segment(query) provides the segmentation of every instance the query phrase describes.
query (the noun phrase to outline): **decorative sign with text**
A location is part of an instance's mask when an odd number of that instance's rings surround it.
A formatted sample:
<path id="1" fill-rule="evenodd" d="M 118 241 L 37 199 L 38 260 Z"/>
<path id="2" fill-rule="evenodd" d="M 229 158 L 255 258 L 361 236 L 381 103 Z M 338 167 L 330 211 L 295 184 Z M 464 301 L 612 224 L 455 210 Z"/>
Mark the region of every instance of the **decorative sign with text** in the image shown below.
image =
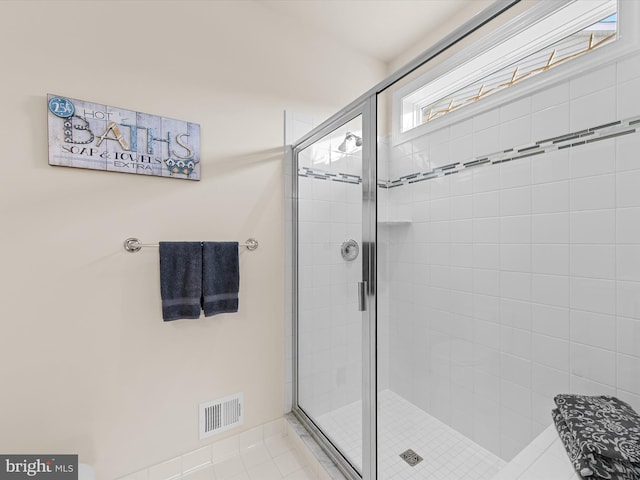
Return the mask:
<path id="1" fill-rule="evenodd" d="M 49 94 L 48 103 L 49 164 L 54 165 L 195 180 L 200 180 L 200 126 L 197 124 Z"/>

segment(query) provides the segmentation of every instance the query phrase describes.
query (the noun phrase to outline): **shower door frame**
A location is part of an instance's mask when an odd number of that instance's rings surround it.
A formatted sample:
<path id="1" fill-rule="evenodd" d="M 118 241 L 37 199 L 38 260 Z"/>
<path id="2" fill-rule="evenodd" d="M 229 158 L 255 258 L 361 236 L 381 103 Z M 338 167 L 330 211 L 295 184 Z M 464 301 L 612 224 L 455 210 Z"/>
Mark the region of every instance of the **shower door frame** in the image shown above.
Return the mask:
<path id="1" fill-rule="evenodd" d="M 417 57 L 352 102 L 299 140 L 286 151 L 293 164 L 292 175 L 292 301 L 293 323 L 292 327 L 293 343 L 292 348 L 293 358 L 292 373 L 293 379 L 292 412 L 349 480 L 377 480 L 377 424 L 377 310 L 376 283 L 377 279 L 376 248 L 377 222 L 377 100 L 380 93 L 463 39 L 522 0 L 495 0 L 493 3 Z M 298 153 L 334 129 L 356 117 L 363 114 L 363 201 L 362 206 L 363 280 L 368 281 L 365 298 L 366 310 L 363 314 L 363 456 L 362 477 L 299 407 L 297 387 L 298 377 L 297 359 L 298 280 L 298 210 L 297 206 L 298 192 Z"/>
<path id="2" fill-rule="evenodd" d="M 292 187 L 293 209 L 292 247 L 293 259 L 293 384 L 292 411 L 343 473 L 351 480 L 377 480 L 377 392 L 376 321 L 377 317 L 376 286 L 377 181 L 376 95 L 371 96 L 331 119 L 292 147 L 291 156 L 293 163 Z M 358 117 L 362 117 L 362 243 L 361 247 L 362 263 L 362 281 L 365 287 L 363 300 L 362 325 L 362 477 L 340 451 L 325 435 L 322 431 L 300 407 L 298 399 L 298 318 L 299 313 L 298 296 L 298 223 L 298 156 L 300 152 L 344 124 Z M 353 290 L 357 289 L 359 285 L 353 284 Z"/>

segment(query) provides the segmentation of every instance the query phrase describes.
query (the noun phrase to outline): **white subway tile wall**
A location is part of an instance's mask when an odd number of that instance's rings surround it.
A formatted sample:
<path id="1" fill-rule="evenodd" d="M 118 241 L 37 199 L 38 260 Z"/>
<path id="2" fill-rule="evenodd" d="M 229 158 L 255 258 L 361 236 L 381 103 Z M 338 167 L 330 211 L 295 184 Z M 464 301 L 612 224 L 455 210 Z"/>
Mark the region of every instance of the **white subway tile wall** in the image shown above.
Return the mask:
<path id="1" fill-rule="evenodd" d="M 361 276 L 361 256 L 351 262 L 342 258 L 340 248 L 344 241 L 354 238 L 361 246 L 362 190 L 361 184 L 327 180 L 298 175 L 299 216 L 298 229 L 298 266 L 300 287 L 298 329 L 299 344 L 298 369 L 298 388 L 299 402 L 308 414 L 317 417 L 327 412 L 353 402 L 361 398 L 361 375 L 362 363 L 361 316 L 357 309 L 357 284 Z M 361 175 L 361 150 L 349 156 L 353 164 L 348 166 L 343 159 L 317 167 L 326 173 L 336 174 L 345 173 L 345 167 L 349 166 L 349 174 Z M 311 157 L 301 155 L 301 162 Z"/>
<path id="2" fill-rule="evenodd" d="M 382 384 L 508 461 L 551 423 L 552 397 L 563 392 L 618 395 L 640 410 L 640 162 L 640 133 L 631 133 L 543 153 L 498 164 L 484 164 L 450 175 L 379 189 L 379 209 L 390 222 L 400 210 L 412 223 L 385 223 L 379 225 L 379 309 L 381 362 Z M 379 144 L 379 163 L 392 179 L 518 147 L 577 131 L 640 116 L 640 57 L 636 56 L 593 71 L 401 145 L 392 146 L 387 139 Z M 417 159 L 430 159 L 428 169 Z"/>

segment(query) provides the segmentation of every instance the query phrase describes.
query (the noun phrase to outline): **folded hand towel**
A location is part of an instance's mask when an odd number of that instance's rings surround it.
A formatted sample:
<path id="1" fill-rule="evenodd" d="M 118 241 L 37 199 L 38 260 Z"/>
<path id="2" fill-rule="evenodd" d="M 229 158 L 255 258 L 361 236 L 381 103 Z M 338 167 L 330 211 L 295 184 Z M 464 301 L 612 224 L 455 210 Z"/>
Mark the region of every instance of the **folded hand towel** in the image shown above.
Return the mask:
<path id="1" fill-rule="evenodd" d="M 203 242 L 203 277 L 202 281 L 203 309 L 206 317 L 222 313 L 238 312 L 239 272 L 239 242 Z"/>
<path id="2" fill-rule="evenodd" d="M 568 428 L 559 410 L 557 408 L 552 410 L 552 414 L 554 424 L 571 462 L 576 470 L 582 478 L 586 478 L 594 474 L 585 456 L 583 456 L 577 443 Z"/>
<path id="3" fill-rule="evenodd" d="M 162 309 L 164 322 L 180 319 L 199 319 L 202 290 L 202 246 L 200 242 L 160 242 L 159 244 Z"/>
<path id="4" fill-rule="evenodd" d="M 616 480 L 640 480 L 640 416 L 626 403 L 612 396 L 564 395 L 554 397 L 557 408 L 553 412 L 554 422 L 569 456 L 577 472 L 584 478 L 600 478 Z"/>

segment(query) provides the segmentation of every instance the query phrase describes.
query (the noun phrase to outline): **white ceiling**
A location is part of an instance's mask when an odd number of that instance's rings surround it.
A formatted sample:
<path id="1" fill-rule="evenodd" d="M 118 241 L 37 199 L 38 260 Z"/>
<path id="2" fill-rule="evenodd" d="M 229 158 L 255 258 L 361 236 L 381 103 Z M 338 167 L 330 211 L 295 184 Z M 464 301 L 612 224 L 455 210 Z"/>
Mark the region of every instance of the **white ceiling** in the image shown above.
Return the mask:
<path id="1" fill-rule="evenodd" d="M 333 37 L 345 44 L 387 64 L 408 50 L 436 30 L 441 30 L 442 25 L 452 25 L 450 31 L 471 17 L 470 11 L 477 12 L 491 2 L 476 0 L 259 0 L 260 4 Z"/>

